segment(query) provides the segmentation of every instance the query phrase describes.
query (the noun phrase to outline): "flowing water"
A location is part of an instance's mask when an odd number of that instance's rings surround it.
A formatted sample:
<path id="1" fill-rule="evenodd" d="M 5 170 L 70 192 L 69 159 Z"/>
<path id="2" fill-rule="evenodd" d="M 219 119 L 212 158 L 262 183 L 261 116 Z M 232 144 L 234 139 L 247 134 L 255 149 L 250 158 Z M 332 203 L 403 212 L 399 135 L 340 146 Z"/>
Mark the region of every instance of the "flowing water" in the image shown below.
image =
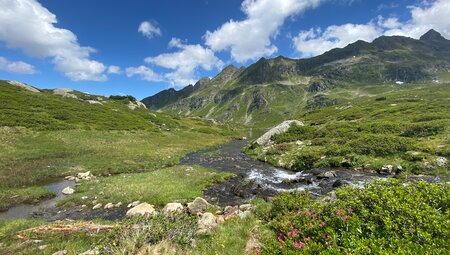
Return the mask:
<path id="1" fill-rule="evenodd" d="M 49 184 L 43 186 L 55 193 L 55 197 L 51 198 L 52 199 L 45 200 L 37 204 L 21 204 L 13 207 L 4 212 L 0 212 L 0 218 L 7 219 L 30 218 L 36 213 L 42 210 L 55 207 L 58 201 L 63 200 L 66 196 L 62 192 L 63 189 L 67 187 L 75 187 L 75 181 L 68 181 L 64 180 L 64 181 L 53 182 Z"/>
<path id="2" fill-rule="evenodd" d="M 323 195 L 329 192 L 334 188 L 343 184 L 360 185 L 366 181 L 384 177 L 379 175 L 365 172 L 358 172 L 346 169 L 333 169 L 336 175 L 335 177 L 327 178 L 319 178 L 320 174 L 332 170 L 324 168 L 320 169 L 316 169 L 300 172 L 295 172 L 280 168 L 275 167 L 269 164 L 254 159 L 243 153 L 242 150 L 247 143 L 245 140 L 235 140 L 217 148 L 200 151 L 189 154 L 181 161 L 181 164 L 188 165 L 199 165 L 221 171 L 233 172 L 237 175 L 225 182 L 214 185 L 204 191 L 204 195 L 210 202 L 217 203 L 221 205 L 229 205 L 242 203 L 251 198 L 257 197 L 266 198 L 271 197 L 282 191 L 307 190 L 318 196 Z"/>

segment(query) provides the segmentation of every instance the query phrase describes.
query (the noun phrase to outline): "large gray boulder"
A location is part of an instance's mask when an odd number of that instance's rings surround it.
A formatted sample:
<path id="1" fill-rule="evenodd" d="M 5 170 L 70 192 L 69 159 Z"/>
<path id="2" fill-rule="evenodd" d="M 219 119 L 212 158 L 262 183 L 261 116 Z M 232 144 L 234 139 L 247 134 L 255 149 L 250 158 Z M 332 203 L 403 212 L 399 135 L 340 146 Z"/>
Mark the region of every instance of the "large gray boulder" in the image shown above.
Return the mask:
<path id="1" fill-rule="evenodd" d="M 73 90 L 68 88 L 58 88 L 53 90 L 53 94 L 68 98 L 72 98 L 77 99 L 77 96 L 73 94 L 69 93 L 72 92 L 73 92 Z"/>
<path id="2" fill-rule="evenodd" d="M 274 136 L 285 132 L 291 127 L 291 125 L 295 124 L 299 126 L 304 126 L 303 122 L 296 120 L 287 120 L 269 130 L 255 141 L 254 144 L 256 144 L 260 146 L 267 146 L 273 143 L 274 142 L 270 139 Z"/>
<path id="3" fill-rule="evenodd" d="M 192 203 L 188 203 L 188 209 L 191 214 L 195 214 L 203 212 L 207 210 L 211 205 L 204 199 L 200 197 L 197 197 Z"/>
<path id="4" fill-rule="evenodd" d="M 155 215 L 157 213 L 153 205 L 151 205 L 147 203 L 142 203 L 138 205 L 127 211 L 126 216 L 128 217 L 139 216 L 143 216 L 147 217 Z"/>

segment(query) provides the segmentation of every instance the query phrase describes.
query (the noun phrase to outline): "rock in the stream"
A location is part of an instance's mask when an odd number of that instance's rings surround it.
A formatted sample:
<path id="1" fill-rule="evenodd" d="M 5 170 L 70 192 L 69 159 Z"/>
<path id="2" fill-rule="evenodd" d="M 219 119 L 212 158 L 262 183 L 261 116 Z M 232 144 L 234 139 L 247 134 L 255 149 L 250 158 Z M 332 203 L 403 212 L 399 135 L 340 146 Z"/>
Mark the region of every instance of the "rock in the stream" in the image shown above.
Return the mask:
<path id="1" fill-rule="evenodd" d="M 75 190 L 74 189 L 70 187 L 67 187 L 63 189 L 62 192 L 64 195 L 70 195 L 74 194 Z"/>
<path id="2" fill-rule="evenodd" d="M 169 215 L 175 212 L 178 212 L 183 210 L 183 205 L 180 203 L 169 203 L 163 208 L 163 212 L 167 215 Z"/>
<path id="3" fill-rule="evenodd" d="M 332 178 L 337 176 L 335 171 L 324 171 L 326 172 L 319 173 L 317 176 L 318 179 L 323 179 Z"/>
<path id="4" fill-rule="evenodd" d="M 128 208 L 134 207 L 140 204 L 140 201 L 135 201 L 127 205 L 127 209 Z"/>
<path id="5" fill-rule="evenodd" d="M 394 167 L 391 165 L 384 165 L 379 171 L 380 174 L 385 175 L 392 175 L 394 172 Z"/>
<path id="6" fill-rule="evenodd" d="M 195 214 L 203 212 L 207 210 L 211 205 L 204 199 L 200 197 L 196 197 L 192 203 L 188 203 L 188 209 L 191 214 Z"/>
<path id="7" fill-rule="evenodd" d="M 138 205 L 127 211 L 126 216 L 128 217 L 139 216 L 143 216 L 147 217 L 155 215 L 157 213 L 153 205 L 147 204 L 149 203 L 142 203 Z"/>
<path id="8" fill-rule="evenodd" d="M 339 187 L 343 185 L 343 182 L 339 179 L 335 181 L 332 185 L 333 188 L 335 188 Z"/>
<path id="9" fill-rule="evenodd" d="M 63 250 L 56 252 L 51 255 L 66 255 L 67 253 L 67 251 L 66 250 Z"/>
<path id="10" fill-rule="evenodd" d="M 110 209 L 114 208 L 114 204 L 110 202 L 111 203 L 107 203 L 104 207 L 104 209 Z"/>
<path id="11" fill-rule="evenodd" d="M 265 146 L 270 145 L 272 142 L 271 138 L 275 135 L 277 135 L 286 132 L 291 126 L 291 125 L 295 124 L 299 126 L 303 126 L 304 125 L 301 121 L 295 120 L 287 120 L 269 130 L 255 141 L 254 145 Z"/>
<path id="12" fill-rule="evenodd" d="M 447 158 L 443 157 L 439 157 L 436 159 L 436 163 L 439 167 L 443 167 L 446 166 L 448 162 Z"/>
<path id="13" fill-rule="evenodd" d="M 76 177 L 74 176 L 67 176 L 66 175 L 65 180 L 71 181 L 75 181 L 76 179 Z"/>
<path id="14" fill-rule="evenodd" d="M 216 216 L 215 216 L 211 213 L 207 212 L 202 214 L 201 217 L 198 222 L 198 229 L 199 227 L 198 233 L 201 234 L 209 234 L 212 228 L 216 227 L 218 225 Z"/>
<path id="15" fill-rule="evenodd" d="M 98 203 L 91 209 L 96 210 L 102 208 L 102 204 L 100 203 Z"/>

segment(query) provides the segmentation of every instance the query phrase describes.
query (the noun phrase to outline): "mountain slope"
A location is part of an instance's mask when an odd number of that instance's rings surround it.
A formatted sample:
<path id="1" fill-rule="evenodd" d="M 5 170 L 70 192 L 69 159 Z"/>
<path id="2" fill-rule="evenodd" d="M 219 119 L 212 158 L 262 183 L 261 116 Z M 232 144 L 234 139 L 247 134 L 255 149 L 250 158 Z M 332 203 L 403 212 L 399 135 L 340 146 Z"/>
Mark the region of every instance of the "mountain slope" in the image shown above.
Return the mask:
<path id="1" fill-rule="evenodd" d="M 301 111 L 314 109 L 334 104 L 340 100 L 339 95 L 327 93 L 334 88 L 345 90 L 351 88 L 355 90 L 362 84 L 370 84 L 419 83 L 439 80 L 444 82 L 449 78 L 450 62 L 450 41 L 441 36 L 437 31 L 430 30 L 418 40 L 400 36 L 382 36 L 371 43 L 360 41 L 351 44 L 344 48 L 333 49 L 319 56 L 307 59 L 290 59 L 281 56 L 273 59 L 262 58 L 254 64 L 246 68 L 237 68 L 230 65 L 212 79 L 206 78 L 202 79 L 193 86 L 189 86 L 179 91 L 172 89 L 163 91 L 142 101 L 148 107 L 162 111 L 190 116 L 198 116 L 215 119 L 222 122 L 230 122 L 244 124 L 250 126 L 261 126 L 268 127 Z"/>

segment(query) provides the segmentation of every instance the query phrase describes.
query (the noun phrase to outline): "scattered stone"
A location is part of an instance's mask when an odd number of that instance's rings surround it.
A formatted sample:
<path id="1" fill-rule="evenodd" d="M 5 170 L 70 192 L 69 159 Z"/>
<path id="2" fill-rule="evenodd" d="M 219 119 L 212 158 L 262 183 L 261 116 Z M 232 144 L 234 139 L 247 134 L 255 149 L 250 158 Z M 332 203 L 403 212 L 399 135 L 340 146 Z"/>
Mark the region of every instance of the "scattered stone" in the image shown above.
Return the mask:
<path id="1" fill-rule="evenodd" d="M 225 217 L 222 215 L 218 215 L 220 216 L 217 216 L 216 220 L 217 224 L 221 225 L 221 224 L 225 223 Z"/>
<path id="2" fill-rule="evenodd" d="M 394 174 L 394 167 L 391 165 L 385 165 L 379 170 L 379 174 L 386 175 L 390 175 Z"/>
<path id="3" fill-rule="evenodd" d="M 80 207 L 85 208 L 88 206 L 84 204 Z"/>
<path id="4" fill-rule="evenodd" d="M 130 101 L 128 105 L 127 105 L 129 109 L 134 110 L 137 108 L 142 108 L 146 109 L 145 103 L 144 105 L 142 102 L 138 101 Z"/>
<path id="5" fill-rule="evenodd" d="M 88 197 L 86 196 L 82 196 L 81 199 L 84 200 L 88 199 Z"/>
<path id="6" fill-rule="evenodd" d="M 90 104 L 95 104 L 102 105 L 104 104 L 100 102 L 95 100 L 88 100 L 86 101 Z"/>
<path id="7" fill-rule="evenodd" d="M 335 181 L 332 185 L 332 187 L 336 188 L 342 186 L 343 184 L 341 180 L 339 179 Z"/>
<path id="8" fill-rule="evenodd" d="M 126 216 L 128 217 L 132 217 L 136 215 L 139 215 L 148 217 L 156 214 L 157 213 L 153 205 L 151 205 L 147 203 L 142 203 L 138 205 L 127 211 Z"/>
<path id="9" fill-rule="evenodd" d="M 253 205 L 249 204 L 243 204 L 239 206 L 239 209 L 242 211 L 250 211 L 254 209 Z"/>
<path id="10" fill-rule="evenodd" d="M 117 208 L 122 206 L 122 202 L 119 202 L 113 206 Z"/>
<path id="11" fill-rule="evenodd" d="M 38 246 L 39 251 L 40 250 L 43 250 L 47 248 L 49 245 L 42 245 Z"/>
<path id="12" fill-rule="evenodd" d="M 140 201 L 135 201 L 127 205 L 127 209 L 128 208 L 134 207 L 140 204 Z"/>
<path id="13" fill-rule="evenodd" d="M 76 179 L 76 177 L 74 176 L 67 176 L 66 175 L 65 180 L 71 181 L 75 181 Z"/>
<path id="14" fill-rule="evenodd" d="M 64 195 L 70 195 L 74 194 L 75 190 L 74 189 L 70 187 L 67 187 L 63 189 L 62 192 Z"/>
<path id="15" fill-rule="evenodd" d="M 201 217 L 198 222 L 198 229 L 199 227 L 198 233 L 201 234 L 210 234 L 211 229 L 217 226 L 217 218 L 212 213 L 206 212 L 201 215 Z"/>
<path id="16" fill-rule="evenodd" d="M 102 204 L 101 203 L 97 203 L 92 209 L 94 210 L 102 208 Z"/>
<path id="17" fill-rule="evenodd" d="M 63 250 L 56 252 L 51 255 L 66 255 L 67 253 L 67 251 L 66 250 Z"/>
<path id="18" fill-rule="evenodd" d="M 337 176 L 335 171 L 324 171 L 326 172 L 319 173 L 317 176 L 318 179 L 325 179 L 332 178 Z"/>
<path id="19" fill-rule="evenodd" d="M 206 200 L 200 197 L 196 197 L 192 203 L 188 203 L 188 209 L 191 214 L 195 214 L 203 212 L 211 206 Z"/>
<path id="20" fill-rule="evenodd" d="M 169 215 L 175 212 L 182 211 L 183 209 L 183 205 L 180 203 L 169 203 L 163 208 L 163 212 L 167 215 Z"/>
<path id="21" fill-rule="evenodd" d="M 81 180 L 91 180 L 92 178 L 91 172 L 89 171 L 85 172 L 81 172 L 77 174 L 77 178 Z"/>
<path id="22" fill-rule="evenodd" d="M 111 203 L 107 203 L 104 207 L 104 209 L 110 209 L 114 208 L 114 204 L 110 202 Z"/>
<path id="23" fill-rule="evenodd" d="M 99 255 L 100 253 L 99 249 L 96 247 L 96 248 L 86 251 L 78 255 Z"/>
<path id="24" fill-rule="evenodd" d="M 244 219 L 250 216 L 251 215 L 251 211 L 241 211 L 239 210 L 237 214 L 239 217 L 239 218 Z"/>
<path id="25" fill-rule="evenodd" d="M 427 161 L 425 162 L 424 163 L 424 167 L 427 169 L 432 169 L 435 167 L 432 165 L 433 164 Z"/>
<path id="26" fill-rule="evenodd" d="M 448 162 L 447 158 L 443 157 L 439 157 L 436 159 L 436 163 L 439 167 L 443 167 L 447 165 L 448 163 Z"/>

